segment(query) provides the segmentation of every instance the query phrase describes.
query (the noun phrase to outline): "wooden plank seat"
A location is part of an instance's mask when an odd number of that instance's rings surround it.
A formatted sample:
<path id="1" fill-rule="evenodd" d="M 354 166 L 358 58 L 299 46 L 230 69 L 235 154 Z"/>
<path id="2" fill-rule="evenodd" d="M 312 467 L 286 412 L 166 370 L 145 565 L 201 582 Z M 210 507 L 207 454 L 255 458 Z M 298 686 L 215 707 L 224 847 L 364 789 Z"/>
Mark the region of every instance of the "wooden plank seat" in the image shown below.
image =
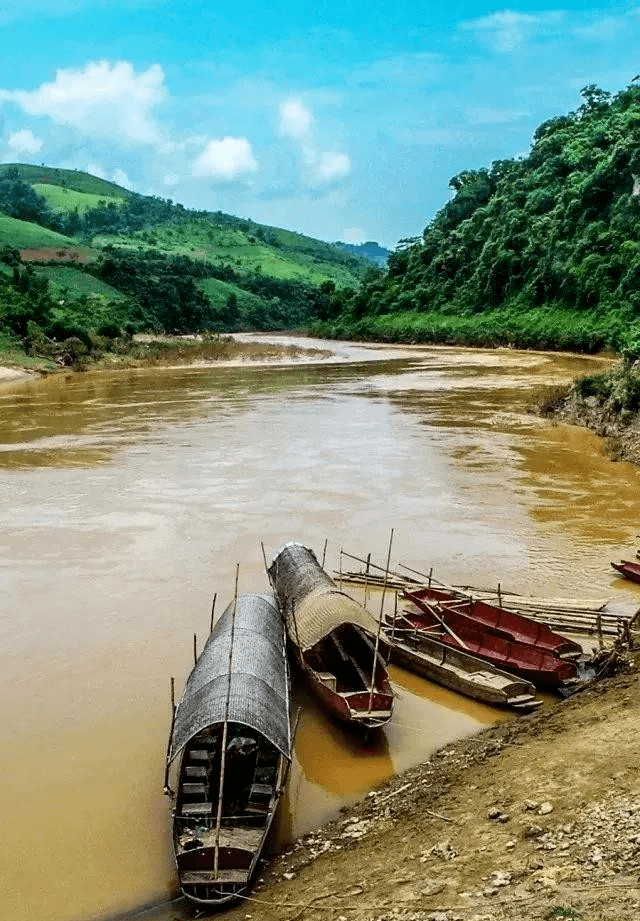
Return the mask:
<path id="1" fill-rule="evenodd" d="M 212 752 L 206 749 L 192 749 L 189 753 L 189 760 L 195 762 L 209 762 L 212 758 Z"/>
<path id="2" fill-rule="evenodd" d="M 213 811 L 213 805 L 209 802 L 195 802 L 193 803 L 182 803 L 181 815 L 187 817 L 212 815 Z"/>
<path id="3" fill-rule="evenodd" d="M 180 880 L 182 884 L 197 884 L 238 883 L 246 883 L 248 879 L 248 872 L 240 870 L 230 870 L 222 869 L 217 872 L 204 870 L 196 871 L 188 871 L 181 873 Z"/>
<path id="4" fill-rule="evenodd" d="M 195 782 L 191 783 L 187 782 L 182 784 L 182 790 L 184 795 L 188 796 L 205 797 L 207 793 L 207 788 L 205 784 Z"/>
<path id="5" fill-rule="evenodd" d="M 208 772 L 206 767 L 202 765 L 185 765 L 185 776 L 192 778 L 199 778 L 206 779 L 208 775 Z"/>

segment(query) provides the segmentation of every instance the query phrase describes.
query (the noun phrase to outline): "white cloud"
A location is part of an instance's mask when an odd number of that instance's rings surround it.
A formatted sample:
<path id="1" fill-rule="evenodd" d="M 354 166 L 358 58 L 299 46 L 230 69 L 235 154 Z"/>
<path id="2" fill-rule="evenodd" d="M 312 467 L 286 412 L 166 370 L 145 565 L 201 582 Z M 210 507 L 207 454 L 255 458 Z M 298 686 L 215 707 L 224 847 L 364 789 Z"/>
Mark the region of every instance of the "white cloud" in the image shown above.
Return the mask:
<path id="1" fill-rule="evenodd" d="M 129 189 L 133 189 L 133 184 L 125 171 L 117 167 L 113 172 L 110 180 L 119 185 Z"/>
<path id="2" fill-rule="evenodd" d="M 332 183 L 347 176 L 351 170 L 351 163 L 348 155 L 339 151 L 322 151 L 315 140 L 313 131 L 314 119 L 312 112 L 300 99 L 289 98 L 281 104 L 279 110 L 279 127 L 280 133 L 294 141 L 298 148 L 304 167 L 304 179 L 311 187 Z"/>
<path id="3" fill-rule="evenodd" d="M 560 11 L 545 11 L 537 13 L 523 13 L 510 10 L 502 10 L 483 17 L 461 23 L 461 29 L 475 32 L 477 36 L 487 41 L 498 52 L 509 53 L 518 50 L 525 41 L 537 33 L 557 27 L 564 20 L 564 14 Z"/>
<path id="4" fill-rule="evenodd" d="M 258 165 L 253 155 L 249 141 L 245 138 L 224 137 L 223 139 L 210 141 L 202 152 L 192 163 L 192 175 L 197 178 L 211 178 L 215 180 L 233 180 L 254 172 L 258 169 Z"/>
<path id="5" fill-rule="evenodd" d="M 113 138 L 129 144 L 154 144 L 160 140 L 160 132 L 152 116 L 152 109 L 166 97 L 163 70 L 156 64 L 137 74 L 130 62 L 122 61 L 112 64 L 105 60 L 89 63 L 82 69 L 58 69 L 54 81 L 43 84 L 35 90 L 0 91 L 0 100 L 13 101 L 28 115 L 49 117 L 54 123 L 72 128 L 84 136 L 99 138 Z"/>
<path id="6" fill-rule="evenodd" d="M 327 152 L 319 155 L 317 163 L 315 167 L 315 177 L 318 182 L 323 183 L 335 181 L 348 175 L 351 169 L 351 163 L 349 158 L 346 154 L 339 152 Z"/>
<path id="7" fill-rule="evenodd" d="M 87 165 L 86 172 L 99 178 L 110 181 L 127 188 L 132 189 L 133 185 L 126 172 L 119 168 L 114 169 L 110 173 L 99 165 L 93 162 Z"/>
<path id="8" fill-rule="evenodd" d="M 298 140 L 309 137 L 312 129 L 313 117 L 309 109 L 298 99 L 289 99 L 281 104 L 279 114 L 279 128 L 282 135 Z"/>
<path id="9" fill-rule="evenodd" d="M 42 140 L 34 136 L 30 129 L 23 129 L 10 134 L 7 141 L 8 151 L 10 156 L 32 155 L 38 152 L 42 148 L 43 144 Z"/>

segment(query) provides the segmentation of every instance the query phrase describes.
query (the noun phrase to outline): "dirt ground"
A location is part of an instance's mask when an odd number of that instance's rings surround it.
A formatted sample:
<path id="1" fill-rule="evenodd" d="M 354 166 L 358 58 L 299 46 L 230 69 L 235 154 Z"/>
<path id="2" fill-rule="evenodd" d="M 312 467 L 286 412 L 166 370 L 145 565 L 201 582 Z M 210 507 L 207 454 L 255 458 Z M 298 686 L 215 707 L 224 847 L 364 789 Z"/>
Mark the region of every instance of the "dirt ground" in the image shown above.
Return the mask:
<path id="1" fill-rule="evenodd" d="M 333 822 L 301 840 L 266 868 L 250 899 L 224 914 L 229 921 L 253 918 L 262 921 L 296 921 L 301 918 L 346 921 L 526 921 L 553 919 L 631 921 L 640 915 L 640 653 L 623 672 L 573 696 L 444 748 L 426 763 L 397 776 Z"/>

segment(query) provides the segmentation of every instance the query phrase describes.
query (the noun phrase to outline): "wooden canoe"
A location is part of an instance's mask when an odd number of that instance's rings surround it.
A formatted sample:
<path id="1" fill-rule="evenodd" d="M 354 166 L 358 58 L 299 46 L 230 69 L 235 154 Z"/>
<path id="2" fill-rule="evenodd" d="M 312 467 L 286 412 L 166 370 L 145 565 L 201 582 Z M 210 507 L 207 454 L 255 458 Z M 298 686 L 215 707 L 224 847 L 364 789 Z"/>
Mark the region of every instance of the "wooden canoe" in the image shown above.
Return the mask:
<path id="1" fill-rule="evenodd" d="M 407 589 L 403 592 L 405 598 L 415 603 L 420 600 L 437 602 L 439 611 L 446 620 L 446 611 L 452 610 L 469 617 L 479 626 L 488 628 L 494 633 L 522 643 L 529 644 L 563 658 L 577 658 L 584 653 L 581 645 L 554 631 L 548 626 L 523 615 L 472 597 L 462 598 L 449 591 L 433 587 L 425 587 L 416 589 Z"/>
<path id="2" fill-rule="evenodd" d="M 620 563 L 611 562 L 611 566 L 621 575 L 629 580 L 640 583 L 640 563 L 625 560 L 621 560 Z"/>
<path id="3" fill-rule="evenodd" d="M 174 851 L 181 892 L 191 901 L 202 907 L 217 907 L 235 900 L 246 892 L 254 875 L 286 781 L 291 757 L 290 688 L 284 627 L 274 595 L 242 594 L 229 605 L 216 624 L 188 679 L 182 699 L 175 711 L 168 753 L 165 791 L 173 798 L 172 822 Z M 169 783 L 171 764 L 179 764 L 175 793 Z"/>
<path id="4" fill-rule="evenodd" d="M 458 648 L 454 648 L 430 636 L 424 631 L 417 632 L 396 627 L 394 634 L 387 628 L 385 639 L 390 648 L 392 661 L 428 679 L 474 699 L 494 705 L 511 707 L 520 711 L 529 711 L 541 705 L 542 700 L 536 697 L 535 687 L 529 682 L 502 670 L 489 663 Z"/>
<path id="5" fill-rule="evenodd" d="M 394 698 L 385 663 L 376 642 L 379 628 L 378 623 L 366 609 L 340 590 L 320 565 L 311 549 L 298 542 L 288 542 L 276 553 L 268 569 L 269 578 L 278 598 L 285 621 L 288 637 L 295 659 L 307 678 L 312 690 L 329 713 L 352 728 L 368 730 L 382 726 L 391 718 Z"/>
<path id="6" fill-rule="evenodd" d="M 534 685 L 555 688 L 578 679 L 578 667 L 575 661 L 563 659 L 543 649 L 494 633 L 490 629 L 476 623 L 469 617 L 450 608 L 446 610 L 423 599 L 415 599 L 416 610 L 403 611 L 403 625 L 419 630 L 429 631 L 445 644 L 460 649 L 487 661 L 500 668 L 531 681 Z M 387 626 L 391 621 L 387 617 Z"/>

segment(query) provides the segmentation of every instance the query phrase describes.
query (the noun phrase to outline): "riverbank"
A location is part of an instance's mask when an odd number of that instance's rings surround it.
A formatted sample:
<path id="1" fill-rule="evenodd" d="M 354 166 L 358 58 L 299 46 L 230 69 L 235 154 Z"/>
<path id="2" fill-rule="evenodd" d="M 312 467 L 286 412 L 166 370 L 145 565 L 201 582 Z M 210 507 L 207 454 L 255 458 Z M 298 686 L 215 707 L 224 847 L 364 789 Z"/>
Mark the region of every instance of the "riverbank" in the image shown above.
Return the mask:
<path id="1" fill-rule="evenodd" d="M 331 823 L 302 839 L 270 866 L 249 900 L 224 915 L 230 921 L 253 917 L 266 921 L 290 921 L 304 917 L 341 921 L 550 921 L 557 919 L 598 921 L 640 918 L 640 775 L 640 738 L 637 729 L 640 712 L 640 657 L 636 656 L 624 673 L 596 684 L 568 700 L 546 705 L 540 712 L 503 723 L 440 750 L 429 761 L 398 776 Z"/>
<path id="2" fill-rule="evenodd" d="M 543 415 L 566 423 L 588 427 L 605 440 L 605 451 L 611 460 L 625 460 L 640 467 L 640 365 L 637 361 L 632 365 L 622 359 L 607 373 L 580 378 L 569 388 L 561 388 L 549 395 L 540 409 Z"/>

